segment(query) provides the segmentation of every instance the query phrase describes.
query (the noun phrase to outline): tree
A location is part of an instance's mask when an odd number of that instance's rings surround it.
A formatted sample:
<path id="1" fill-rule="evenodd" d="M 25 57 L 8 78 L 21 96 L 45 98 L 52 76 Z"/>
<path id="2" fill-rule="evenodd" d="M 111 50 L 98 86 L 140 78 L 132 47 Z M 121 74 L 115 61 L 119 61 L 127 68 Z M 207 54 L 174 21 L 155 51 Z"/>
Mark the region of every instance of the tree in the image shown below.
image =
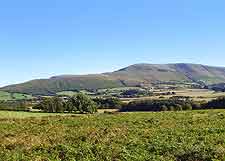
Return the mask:
<path id="1" fill-rule="evenodd" d="M 77 109 L 74 102 L 75 102 L 74 97 L 70 97 L 66 103 L 64 105 L 65 110 L 70 113 L 78 111 L 77 110 Z"/>
<path id="2" fill-rule="evenodd" d="M 163 105 L 161 111 L 168 111 L 168 110 L 167 106 Z"/>
<path id="3" fill-rule="evenodd" d="M 54 113 L 55 112 L 55 108 L 53 106 L 53 102 L 51 98 L 47 98 L 41 102 L 39 106 L 40 108 L 41 109 L 45 112 Z"/>
<path id="4" fill-rule="evenodd" d="M 174 106 L 169 106 L 168 110 L 169 108 L 169 111 L 175 111 L 175 110 Z"/>
<path id="5" fill-rule="evenodd" d="M 183 110 L 182 105 L 178 104 L 175 105 L 175 110 L 178 111 L 182 111 Z"/>
<path id="6" fill-rule="evenodd" d="M 76 110 L 82 113 L 93 113 L 97 112 L 97 106 L 95 102 L 88 96 L 82 93 L 80 93 L 76 94 L 75 96 L 73 96 L 71 101 L 72 101 L 73 106 L 74 110 L 76 107 Z"/>
<path id="7" fill-rule="evenodd" d="M 84 94 L 81 93 L 69 98 L 70 99 L 66 102 L 62 102 L 64 101 L 60 98 L 56 96 L 57 97 L 47 98 L 45 99 L 40 103 L 33 108 L 44 110 L 43 111 L 51 113 L 59 113 L 64 112 L 66 111 L 70 113 L 74 112 L 87 113 L 93 113 L 97 112 L 97 106 L 96 104 L 91 98 Z"/>
<path id="8" fill-rule="evenodd" d="M 58 97 L 51 97 L 53 98 L 48 98 L 44 99 L 41 103 L 35 106 L 34 108 L 43 110 L 45 112 L 54 113 L 58 112 L 56 113 L 64 112 L 64 108 L 62 99 Z"/>
<path id="9" fill-rule="evenodd" d="M 183 110 L 192 110 L 192 105 L 187 103 L 187 105 L 186 103 L 183 107 Z"/>
<path id="10" fill-rule="evenodd" d="M 53 97 L 52 99 L 53 105 L 55 112 L 59 113 L 63 113 L 64 112 L 64 108 L 62 99 L 58 97 Z"/>

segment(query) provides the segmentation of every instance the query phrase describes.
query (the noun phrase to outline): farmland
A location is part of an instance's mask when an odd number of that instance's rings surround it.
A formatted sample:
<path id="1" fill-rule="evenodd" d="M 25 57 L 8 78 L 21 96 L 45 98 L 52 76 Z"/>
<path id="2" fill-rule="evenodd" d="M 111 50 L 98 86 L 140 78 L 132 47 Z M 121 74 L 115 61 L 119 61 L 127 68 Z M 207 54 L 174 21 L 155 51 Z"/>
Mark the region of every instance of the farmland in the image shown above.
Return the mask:
<path id="1" fill-rule="evenodd" d="M 182 89 L 178 90 L 161 90 L 155 91 L 153 92 L 159 96 L 152 96 L 137 98 L 122 98 L 123 101 L 128 102 L 133 100 L 148 99 L 167 99 L 176 96 L 186 97 L 187 96 L 191 98 L 196 101 L 209 101 L 216 98 L 225 96 L 225 92 L 216 92 L 211 90 L 205 89 Z M 173 95 L 164 95 L 162 94 L 166 93 L 169 92 L 175 92 L 175 94 Z"/>
<path id="2" fill-rule="evenodd" d="M 19 100 L 28 99 L 32 99 L 32 96 L 24 94 L 18 93 L 10 93 L 2 91 L 0 91 L 0 101 L 3 100 Z"/>
<path id="3" fill-rule="evenodd" d="M 51 116 L 37 114 L 23 113 L 14 113 L 9 117 L 4 117 L 6 112 L 0 112 L 0 138 L 0 158 L 3 160 L 95 160 L 101 161 L 102 160 L 166 160 L 191 161 L 223 160 L 225 156 L 225 110 L 206 110 L 204 111 L 170 112 L 148 113 L 124 113 L 106 114 L 84 115 L 63 115 Z"/>

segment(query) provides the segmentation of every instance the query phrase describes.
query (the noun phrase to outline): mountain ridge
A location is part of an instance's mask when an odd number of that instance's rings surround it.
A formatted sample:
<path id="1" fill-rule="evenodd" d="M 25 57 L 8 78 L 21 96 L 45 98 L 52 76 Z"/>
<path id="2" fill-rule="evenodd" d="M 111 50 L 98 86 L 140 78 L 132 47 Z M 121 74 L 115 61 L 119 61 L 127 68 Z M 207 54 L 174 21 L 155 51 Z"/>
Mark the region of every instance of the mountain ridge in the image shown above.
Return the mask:
<path id="1" fill-rule="evenodd" d="M 199 64 L 183 63 L 157 64 L 152 64 L 142 63 L 140 64 L 136 64 L 111 72 L 99 74 L 77 75 L 60 75 L 51 77 L 47 79 L 37 79 L 29 81 L 24 83 L 6 86 L 7 87 L 0 88 L 1 91 L 13 92 L 37 95 L 53 95 L 58 92 L 65 91 L 83 90 L 84 89 L 93 90 L 105 88 L 111 88 L 129 86 L 151 85 L 156 83 L 165 82 L 192 82 L 200 84 L 208 85 L 218 83 L 225 83 L 225 67 L 217 67 Z"/>

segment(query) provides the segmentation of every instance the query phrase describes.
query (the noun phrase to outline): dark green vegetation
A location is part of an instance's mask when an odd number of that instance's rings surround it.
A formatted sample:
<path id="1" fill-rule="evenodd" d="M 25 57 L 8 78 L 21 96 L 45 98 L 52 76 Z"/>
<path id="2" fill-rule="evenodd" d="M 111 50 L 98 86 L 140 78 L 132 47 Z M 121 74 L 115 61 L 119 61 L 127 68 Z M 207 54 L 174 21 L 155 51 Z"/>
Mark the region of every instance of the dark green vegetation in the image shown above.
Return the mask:
<path id="1" fill-rule="evenodd" d="M 93 101 L 96 102 L 96 103 L 98 107 L 98 109 L 120 109 L 122 107 L 123 103 L 120 99 L 112 97 L 108 97 L 110 98 L 94 98 Z"/>
<path id="2" fill-rule="evenodd" d="M 51 98 L 47 98 L 35 106 L 34 105 L 34 109 L 38 109 L 44 111 L 44 112 L 55 113 L 93 113 L 97 112 L 97 106 L 93 100 L 89 97 L 88 96 L 81 93 L 79 93 L 71 97 L 66 101 L 64 101 L 59 97 L 56 96 Z"/>
<path id="3" fill-rule="evenodd" d="M 219 98 L 212 100 L 205 104 L 205 108 L 212 109 L 225 109 L 225 97 L 219 97 Z"/>
<path id="4" fill-rule="evenodd" d="M 131 90 L 127 90 L 121 93 L 120 95 L 120 97 L 125 98 L 142 97 L 149 96 L 153 95 L 153 93 L 149 91 L 145 90 L 135 89 L 129 89 Z"/>
<path id="5" fill-rule="evenodd" d="M 150 100 L 144 100 L 132 101 L 127 104 L 124 104 L 122 108 L 119 110 L 122 112 L 143 111 L 155 111 L 153 112 L 162 111 L 173 111 L 192 110 L 197 110 L 216 109 L 225 109 L 225 97 L 219 97 L 216 99 L 212 100 L 208 102 L 204 101 L 200 101 L 202 102 L 192 100 L 188 97 L 176 97 L 178 96 L 168 99 L 156 100 L 152 99 L 154 100 L 148 99 Z"/>
<path id="6" fill-rule="evenodd" d="M 14 100 L 10 101 L 0 101 L 0 110 L 16 111 L 29 111 L 29 108 L 33 106 L 32 105 L 30 101 L 22 100 Z"/>
<path id="7" fill-rule="evenodd" d="M 52 77 L 53 78 L 47 79 L 35 80 L 20 84 L 8 86 L 1 89 L 1 90 L 9 92 L 25 93 L 29 94 L 38 95 L 54 95 L 59 92 L 66 91 L 89 90 L 94 91 L 97 89 L 103 89 L 119 87 L 150 86 L 156 86 L 164 84 L 170 85 L 173 84 L 183 84 L 186 86 L 204 86 L 209 84 L 220 83 L 225 82 L 225 68 L 219 67 L 213 67 L 201 65 L 193 64 L 167 64 L 163 65 L 141 64 L 136 64 L 128 67 L 111 73 L 107 73 L 96 75 L 76 76 L 72 75 Z"/>
<path id="8" fill-rule="evenodd" d="M 221 83 L 217 84 L 209 85 L 208 88 L 213 90 L 216 91 L 220 91 L 225 92 L 225 83 Z"/>
<path id="9" fill-rule="evenodd" d="M 64 116 L 28 118 L 23 119 L 19 118 L 0 118 L 0 138 L 0 156 L 1 160 L 56 160 L 110 161 L 114 160 L 129 161 L 144 161 L 148 160 L 155 161 L 223 161 L 225 157 L 225 110 L 207 110 L 205 111 L 169 112 L 149 113 L 138 113 L 118 114 L 110 115 L 106 114 L 94 115 L 72 116 L 62 117 Z"/>
<path id="10" fill-rule="evenodd" d="M 155 100 L 143 100 L 133 101 L 124 106 L 119 110 L 122 112 L 141 111 L 174 111 L 191 110 L 197 110 L 201 109 L 201 105 L 200 104 L 195 102 L 192 100 L 184 98 L 171 98 L 173 99 Z M 225 106 L 224 107 L 225 109 Z"/>

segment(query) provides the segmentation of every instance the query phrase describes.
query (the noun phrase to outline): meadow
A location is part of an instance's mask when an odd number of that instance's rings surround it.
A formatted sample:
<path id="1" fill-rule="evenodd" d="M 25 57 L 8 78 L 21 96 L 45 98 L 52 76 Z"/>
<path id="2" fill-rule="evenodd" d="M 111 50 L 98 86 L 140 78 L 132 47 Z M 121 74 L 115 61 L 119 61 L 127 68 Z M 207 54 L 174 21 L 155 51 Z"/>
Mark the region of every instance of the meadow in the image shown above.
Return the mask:
<path id="1" fill-rule="evenodd" d="M 151 96 L 136 98 L 123 98 L 121 99 L 125 102 L 128 102 L 136 100 L 151 99 L 167 99 L 176 96 L 187 97 L 187 96 L 194 100 L 195 101 L 210 101 L 219 97 L 223 97 L 225 96 L 225 92 L 216 92 L 211 90 L 205 89 L 181 89 L 177 90 L 162 90 L 154 91 L 155 94 L 158 94 L 158 96 Z M 175 92 L 175 95 L 164 95 L 164 93 L 168 93 L 166 92 Z"/>
<path id="2" fill-rule="evenodd" d="M 221 161 L 225 159 L 225 110 L 207 110 L 203 111 L 168 112 L 130 113 L 99 114 L 89 115 L 71 115 L 31 113 L 15 112 L 0 112 L 0 156 L 1 160 L 56 160 L 70 160 L 93 161 L 143 161 L 147 160 L 156 161 Z"/>
<path id="3" fill-rule="evenodd" d="M 18 93 L 10 93 L 2 91 L 0 91 L 0 101 L 5 100 L 3 101 L 12 100 L 21 100 L 28 99 L 32 99 L 32 96 L 30 95 Z"/>

